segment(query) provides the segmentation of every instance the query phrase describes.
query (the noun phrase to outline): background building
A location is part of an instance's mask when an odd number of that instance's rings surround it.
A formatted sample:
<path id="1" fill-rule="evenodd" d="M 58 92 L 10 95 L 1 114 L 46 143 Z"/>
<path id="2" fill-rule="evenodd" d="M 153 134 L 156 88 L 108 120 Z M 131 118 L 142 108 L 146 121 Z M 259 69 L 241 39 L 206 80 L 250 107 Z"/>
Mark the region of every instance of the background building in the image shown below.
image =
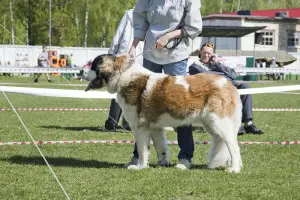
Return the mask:
<path id="1" fill-rule="evenodd" d="M 256 11 L 240 11 L 236 13 L 213 14 L 209 16 L 203 17 L 203 24 L 207 26 L 224 26 L 247 27 L 253 27 L 264 26 L 266 28 L 244 36 L 240 38 L 212 37 L 202 37 L 202 43 L 207 42 L 212 42 L 216 44 L 217 52 L 225 56 L 239 55 L 250 56 L 252 55 L 256 58 L 261 58 L 270 59 L 275 56 L 277 61 L 282 63 L 285 65 L 291 63 L 296 59 L 294 58 L 300 59 L 300 8 L 294 8 L 296 9 L 291 9 Z M 298 61 L 288 67 L 300 67 L 300 62 Z"/>

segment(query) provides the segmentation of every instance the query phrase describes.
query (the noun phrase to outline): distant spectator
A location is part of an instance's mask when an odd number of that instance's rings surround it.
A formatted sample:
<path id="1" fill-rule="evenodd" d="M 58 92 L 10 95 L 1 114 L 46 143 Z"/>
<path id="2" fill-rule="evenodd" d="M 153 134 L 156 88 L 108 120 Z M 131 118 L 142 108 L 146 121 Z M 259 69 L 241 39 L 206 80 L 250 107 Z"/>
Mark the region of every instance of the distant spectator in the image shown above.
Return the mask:
<path id="1" fill-rule="evenodd" d="M 269 65 L 269 68 L 277 68 L 276 59 L 275 57 L 272 57 L 271 61 Z M 276 76 L 280 76 L 278 74 L 274 73 L 270 72 L 272 73 L 267 74 L 267 77 L 269 81 L 271 77 L 274 81 L 276 78 Z"/>
<path id="2" fill-rule="evenodd" d="M 71 52 L 71 54 L 67 56 L 67 66 L 70 68 L 74 67 L 73 66 L 73 55 Z"/>
<path id="3" fill-rule="evenodd" d="M 46 68 L 50 67 L 50 63 L 48 55 L 47 49 L 45 45 L 43 45 L 42 50 L 43 51 L 39 54 L 38 59 L 38 67 L 41 67 Z M 35 74 L 35 78 L 34 82 L 38 82 L 38 80 L 42 74 L 40 72 L 39 74 Z M 53 82 L 50 78 L 50 74 L 48 73 L 46 73 L 47 78 L 48 82 Z"/>

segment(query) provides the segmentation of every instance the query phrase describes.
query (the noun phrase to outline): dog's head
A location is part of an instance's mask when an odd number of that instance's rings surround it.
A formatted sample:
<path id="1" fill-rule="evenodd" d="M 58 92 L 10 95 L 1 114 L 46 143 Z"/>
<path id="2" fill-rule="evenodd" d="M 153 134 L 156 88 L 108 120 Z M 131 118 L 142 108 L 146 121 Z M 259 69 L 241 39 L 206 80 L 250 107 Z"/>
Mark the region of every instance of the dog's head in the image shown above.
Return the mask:
<path id="1" fill-rule="evenodd" d="M 118 56 L 118 57 L 111 54 L 105 54 L 98 56 L 93 60 L 92 64 L 91 69 L 88 73 L 86 80 L 90 81 L 85 91 L 87 91 L 91 89 L 99 89 L 104 87 L 108 85 L 110 81 L 111 80 L 117 75 L 119 75 L 123 70 L 127 61 L 127 56 Z"/>

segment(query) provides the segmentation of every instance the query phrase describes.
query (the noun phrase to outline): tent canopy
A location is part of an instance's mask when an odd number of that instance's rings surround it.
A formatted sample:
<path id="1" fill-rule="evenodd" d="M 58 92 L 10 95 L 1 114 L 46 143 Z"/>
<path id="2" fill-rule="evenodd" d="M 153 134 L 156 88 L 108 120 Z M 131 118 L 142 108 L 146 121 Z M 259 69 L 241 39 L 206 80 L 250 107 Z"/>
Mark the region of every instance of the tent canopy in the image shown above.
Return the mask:
<path id="1" fill-rule="evenodd" d="M 203 26 L 202 31 L 199 35 L 199 37 L 238 37 L 242 37 L 246 35 L 263 29 L 267 27 L 265 26 L 246 27 L 238 26 Z"/>

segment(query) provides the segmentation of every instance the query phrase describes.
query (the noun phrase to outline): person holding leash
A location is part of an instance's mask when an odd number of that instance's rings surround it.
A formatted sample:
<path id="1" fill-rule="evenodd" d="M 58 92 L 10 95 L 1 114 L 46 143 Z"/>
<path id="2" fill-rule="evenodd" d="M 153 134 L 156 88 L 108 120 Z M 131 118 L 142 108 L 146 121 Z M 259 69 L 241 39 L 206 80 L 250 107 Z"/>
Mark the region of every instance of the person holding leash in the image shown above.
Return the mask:
<path id="1" fill-rule="evenodd" d="M 153 72 L 158 73 L 163 73 L 174 76 L 186 75 L 187 61 L 189 54 L 190 39 L 196 38 L 202 30 L 202 20 L 200 12 L 201 5 L 200 0 L 168 0 L 164 1 L 142 0 L 138 0 L 133 12 L 134 40 L 129 52 L 129 55 L 134 58 L 139 42 L 144 40 L 144 55 L 143 66 Z M 186 170 L 191 167 L 194 150 L 194 144 L 192 132 L 192 126 L 176 127 L 178 144 L 180 149 L 178 156 L 179 163 L 175 167 Z M 129 167 L 132 165 L 138 165 L 138 159 L 139 157 L 136 144 L 135 145 L 132 160 L 124 167 Z"/>

